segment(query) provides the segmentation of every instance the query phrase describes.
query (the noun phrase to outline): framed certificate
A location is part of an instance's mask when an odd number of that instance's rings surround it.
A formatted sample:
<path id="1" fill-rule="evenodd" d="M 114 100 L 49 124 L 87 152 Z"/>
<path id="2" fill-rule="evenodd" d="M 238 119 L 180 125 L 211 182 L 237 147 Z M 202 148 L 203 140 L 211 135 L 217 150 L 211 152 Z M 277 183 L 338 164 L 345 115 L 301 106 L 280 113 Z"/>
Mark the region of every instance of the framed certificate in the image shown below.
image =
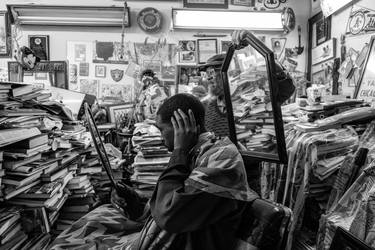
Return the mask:
<path id="1" fill-rule="evenodd" d="M 198 48 L 198 63 L 202 64 L 203 63 L 207 62 L 208 59 L 213 56 L 217 54 L 218 54 L 217 41 L 217 39 L 199 39 L 197 40 Z"/>

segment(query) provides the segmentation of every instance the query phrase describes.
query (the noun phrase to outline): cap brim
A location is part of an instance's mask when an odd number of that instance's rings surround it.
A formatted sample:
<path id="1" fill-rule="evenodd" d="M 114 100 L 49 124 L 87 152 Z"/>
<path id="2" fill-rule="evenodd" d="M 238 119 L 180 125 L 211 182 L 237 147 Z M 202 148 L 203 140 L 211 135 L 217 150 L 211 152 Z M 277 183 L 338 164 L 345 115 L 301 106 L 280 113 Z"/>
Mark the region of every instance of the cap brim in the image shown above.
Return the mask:
<path id="1" fill-rule="evenodd" d="M 224 62 L 211 62 L 209 63 L 204 64 L 200 66 L 199 65 L 199 69 L 200 71 L 204 71 L 209 67 L 221 67 L 223 63 Z"/>

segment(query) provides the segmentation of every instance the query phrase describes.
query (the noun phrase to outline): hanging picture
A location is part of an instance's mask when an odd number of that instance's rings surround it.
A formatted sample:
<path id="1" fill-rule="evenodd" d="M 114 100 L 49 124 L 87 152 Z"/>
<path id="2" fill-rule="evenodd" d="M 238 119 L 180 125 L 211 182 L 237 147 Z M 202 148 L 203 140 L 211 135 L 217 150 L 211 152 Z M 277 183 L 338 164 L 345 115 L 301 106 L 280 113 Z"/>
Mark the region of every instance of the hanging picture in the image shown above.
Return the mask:
<path id="1" fill-rule="evenodd" d="M 106 76 L 106 66 L 102 65 L 96 65 L 95 68 L 95 77 L 105 78 Z"/>
<path id="2" fill-rule="evenodd" d="M 330 59 L 334 58 L 336 55 L 336 40 L 337 39 L 333 38 L 332 39 L 312 49 L 312 65 L 315 65 Z"/>
<path id="3" fill-rule="evenodd" d="M 80 83 L 79 92 L 96 96 L 98 96 L 99 81 L 98 80 L 88 79 L 80 79 Z"/>
<path id="4" fill-rule="evenodd" d="M 375 36 L 372 36 L 371 39 L 369 47 L 369 52 L 367 55 L 366 60 L 364 64 L 362 72 L 355 90 L 354 94 L 354 98 L 358 99 L 362 99 L 365 101 L 370 102 L 374 102 L 375 100 L 375 73 L 373 69 L 375 68 L 375 45 L 374 47 Z"/>
<path id="5" fill-rule="evenodd" d="M 232 0 L 231 3 L 232 5 L 243 6 L 251 7 L 255 7 L 255 0 Z"/>
<path id="6" fill-rule="evenodd" d="M 28 37 L 29 39 L 29 48 L 33 50 L 36 56 L 40 58 L 40 60 L 49 60 L 49 36 L 47 35 L 37 35 L 35 36 L 33 35 Z"/>
<path id="7" fill-rule="evenodd" d="M 217 41 L 216 39 L 199 39 L 197 40 L 198 46 L 198 63 L 204 63 L 211 57 L 217 54 L 218 54 Z"/>
<path id="8" fill-rule="evenodd" d="M 272 51 L 273 51 L 275 56 L 277 60 L 280 60 L 282 54 L 285 48 L 285 46 L 287 39 L 285 38 L 271 38 L 271 43 Z"/>
<path id="9" fill-rule="evenodd" d="M 0 57 L 10 57 L 11 55 L 11 29 L 10 22 L 8 22 L 8 16 L 7 12 L 3 11 L 0 11 Z"/>
<path id="10" fill-rule="evenodd" d="M 179 50 L 179 63 L 184 64 L 195 64 L 197 61 L 196 40 L 182 40 L 184 41 L 179 41 L 179 46 L 178 44 Z"/>
<path id="11" fill-rule="evenodd" d="M 142 43 L 135 43 L 134 45 L 135 47 L 136 63 L 140 65 L 143 65 L 143 61 L 146 60 L 151 60 L 155 58 L 158 52 L 158 48 L 156 44 L 157 43 L 146 43 L 148 44 Z"/>
<path id="12" fill-rule="evenodd" d="M 346 33 L 352 35 L 357 35 L 371 33 L 375 31 L 375 23 L 374 18 L 375 14 L 375 10 L 374 10 L 357 5 L 353 5 L 349 18 L 347 26 Z"/>
<path id="13" fill-rule="evenodd" d="M 325 71 L 323 70 L 321 70 L 312 74 L 312 83 L 314 84 L 321 85 L 325 84 Z"/>
<path id="14" fill-rule="evenodd" d="M 79 66 L 79 75 L 82 76 L 89 76 L 89 63 L 88 63 L 82 62 L 84 63 L 80 63 Z"/>
<path id="15" fill-rule="evenodd" d="M 120 42 L 109 42 L 95 41 L 93 45 L 93 63 L 119 64 L 128 64 L 129 62 L 132 48 L 129 47 L 131 43 L 124 43 L 123 47 Z"/>
<path id="16" fill-rule="evenodd" d="M 183 7 L 186 8 L 216 8 L 227 9 L 228 7 L 228 0 L 183 0 Z"/>

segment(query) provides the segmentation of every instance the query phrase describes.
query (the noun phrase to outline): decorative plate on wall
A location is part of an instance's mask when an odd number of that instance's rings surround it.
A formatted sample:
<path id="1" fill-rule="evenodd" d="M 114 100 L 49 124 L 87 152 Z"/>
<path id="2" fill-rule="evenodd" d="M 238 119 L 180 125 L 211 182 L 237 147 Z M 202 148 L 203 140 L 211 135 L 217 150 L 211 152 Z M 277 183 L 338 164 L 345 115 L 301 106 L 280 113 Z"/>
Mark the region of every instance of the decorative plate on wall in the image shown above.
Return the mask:
<path id="1" fill-rule="evenodd" d="M 149 7 L 140 11 L 137 17 L 137 21 L 140 28 L 147 33 L 156 33 L 160 31 L 162 23 L 162 16 L 160 12 L 154 8 Z"/>

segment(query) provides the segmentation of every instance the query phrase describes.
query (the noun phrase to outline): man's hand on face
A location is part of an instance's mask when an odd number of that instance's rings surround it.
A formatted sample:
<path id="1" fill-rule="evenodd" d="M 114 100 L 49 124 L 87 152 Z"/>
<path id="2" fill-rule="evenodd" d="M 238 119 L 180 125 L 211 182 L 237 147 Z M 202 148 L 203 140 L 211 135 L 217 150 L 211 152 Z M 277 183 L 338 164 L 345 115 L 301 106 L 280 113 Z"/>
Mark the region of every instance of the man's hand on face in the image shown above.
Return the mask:
<path id="1" fill-rule="evenodd" d="M 172 124 L 174 129 L 174 149 L 179 149 L 188 152 L 195 146 L 197 142 L 200 129 L 199 124 L 197 127 L 195 118 L 193 112 L 189 109 L 187 116 L 182 110 L 178 109 L 178 111 L 174 111 L 174 115 L 171 119 Z"/>

